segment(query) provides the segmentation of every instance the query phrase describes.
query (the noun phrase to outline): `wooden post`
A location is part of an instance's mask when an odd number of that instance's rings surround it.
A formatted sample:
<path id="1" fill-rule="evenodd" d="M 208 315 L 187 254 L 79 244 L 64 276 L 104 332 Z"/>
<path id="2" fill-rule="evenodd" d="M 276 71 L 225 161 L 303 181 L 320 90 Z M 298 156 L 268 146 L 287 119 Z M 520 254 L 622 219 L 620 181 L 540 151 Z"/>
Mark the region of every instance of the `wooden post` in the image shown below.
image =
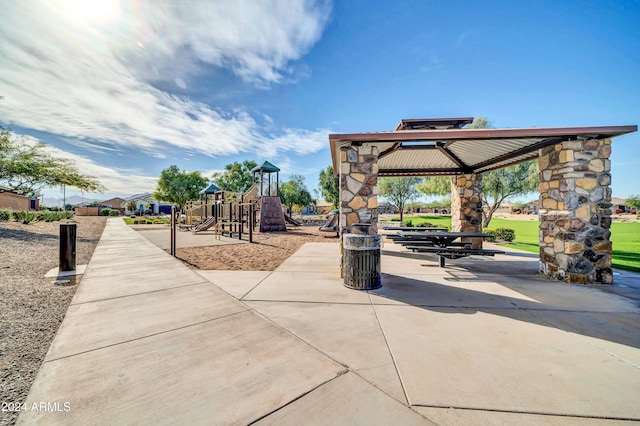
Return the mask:
<path id="1" fill-rule="evenodd" d="M 241 240 L 242 238 L 242 233 L 243 229 L 242 222 L 242 213 L 243 207 L 241 203 L 239 203 L 237 207 L 237 210 L 236 219 L 238 222 L 238 239 Z"/>
<path id="2" fill-rule="evenodd" d="M 249 206 L 248 220 L 249 222 L 249 242 L 252 243 L 253 232 L 254 214 L 254 207 L 253 203 L 250 203 Z"/>

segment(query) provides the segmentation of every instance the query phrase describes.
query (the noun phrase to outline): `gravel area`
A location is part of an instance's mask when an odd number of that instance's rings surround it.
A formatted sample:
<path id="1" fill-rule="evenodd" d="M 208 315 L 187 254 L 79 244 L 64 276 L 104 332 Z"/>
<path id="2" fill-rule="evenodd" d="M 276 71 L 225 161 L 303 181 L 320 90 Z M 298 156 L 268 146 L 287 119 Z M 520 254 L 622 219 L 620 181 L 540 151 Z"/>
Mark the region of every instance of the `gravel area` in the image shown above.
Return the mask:
<path id="1" fill-rule="evenodd" d="M 54 278 L 44 278 L 46 272 L 58 266 L 59 252 L 59 226 L 61 222 L 23 224 L 16 222 L 0 222 L 0 403 L 24 403 L 31 385 L 64 316 L 81 278 L 77 277 L 66 285 L 57 285 Z M 88 264 L 106 224 L 106 217 L 90 217 L 84 216 L 66 222 L 77 222 L 77 265 Z M 15 423 L 18 413 L 0 412 L 0 425 L 10 425 Z M 6 404 L 1 407 L 7 409 Z"/>

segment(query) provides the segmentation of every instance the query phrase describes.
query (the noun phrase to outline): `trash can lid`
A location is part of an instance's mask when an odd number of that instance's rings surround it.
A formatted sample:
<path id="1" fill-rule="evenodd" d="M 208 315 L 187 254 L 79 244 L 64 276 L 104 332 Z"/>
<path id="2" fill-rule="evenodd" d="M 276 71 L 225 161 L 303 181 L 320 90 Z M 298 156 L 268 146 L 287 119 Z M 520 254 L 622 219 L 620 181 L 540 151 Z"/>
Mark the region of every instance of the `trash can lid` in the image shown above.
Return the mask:
<path id="1" fill-rule="evenodd" d="M 371 235 L 349 234 L 343 234 L 343 244 L 345 249 L 350 250 L 376 250 L 380 248 L 381 235 L 375 234 Z"/>

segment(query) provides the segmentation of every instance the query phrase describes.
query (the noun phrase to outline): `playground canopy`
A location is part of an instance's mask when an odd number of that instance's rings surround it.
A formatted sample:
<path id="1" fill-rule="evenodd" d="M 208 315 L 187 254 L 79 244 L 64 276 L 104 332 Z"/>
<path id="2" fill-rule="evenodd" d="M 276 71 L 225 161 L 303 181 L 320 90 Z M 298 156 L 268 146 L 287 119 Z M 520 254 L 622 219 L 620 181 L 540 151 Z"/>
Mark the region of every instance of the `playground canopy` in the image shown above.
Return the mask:
<path id="1" fill-rule="evenodd" d="M 526 128 L 500 129 L 488 128 L 478 129 L 461 127 L 472 122 L 472 118 L 447 118 L 443 119 L 418 119 L 402 120 L 394 131 L 344 134 L 330 134 L 329 138 L 334 170 L 337 176 L 340 170 L 340 147 L 359 146 L 365 144 L 378 147 L 378 177 L 400 176 L 453 175 L 485 172 L 537 158 L 541 148 L 570 140 L 600 139 L 613 137 L 637 131 L 637 126 L 566 127 L 548 128 Z"/>
<path id="2" fill-rule="evenodd" d="M 214 184 L 212 183 L 206 188 L 201 191 L 200 190 L 200 194 L 205 195 L 215 194 L 215 193 L 220 191 L 221 189 Z"/>
<path id="3" fill-rule="evenodd" d="M 281 170 L 279 168 L 267 161 L 265 161 L 260 165 L 255 167 L 250 171 L 253 173 L 260 171 L 264 172 L 269 173 L 279 172 Z"/>

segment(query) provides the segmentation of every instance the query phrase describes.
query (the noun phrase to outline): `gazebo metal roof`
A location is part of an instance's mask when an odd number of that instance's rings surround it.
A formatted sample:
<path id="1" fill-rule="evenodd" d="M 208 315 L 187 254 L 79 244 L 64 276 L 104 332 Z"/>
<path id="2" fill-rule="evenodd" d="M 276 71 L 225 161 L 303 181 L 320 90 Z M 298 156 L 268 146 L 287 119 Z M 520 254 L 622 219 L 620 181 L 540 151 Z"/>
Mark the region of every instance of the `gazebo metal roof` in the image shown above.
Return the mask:
<path id="1" fill-rule="evenodd" d="M 539 157 L 539 149 L 564 141 L 613 137 L 637 131 L 637 125 L 621 126 L 543 128 L 524 128 L 502 129 L 486 128 L 480 129 L 459 127 L 469 123 L 470 118 L 458 119 L 420 119 L 402 120 L 395 131 L 345 134 L 330 134 L 329 138 L 334 170 L 337 176 L 340 168 L 340 148 L 347 146 L 371 145 L 378 148 L 378 175 L 382 177 L 401 176 L 453 175 L 468 173 L 480 173 L 505 167 Z M 420 130 L 399 130 L 397 129 L 418 128 Z"/>

